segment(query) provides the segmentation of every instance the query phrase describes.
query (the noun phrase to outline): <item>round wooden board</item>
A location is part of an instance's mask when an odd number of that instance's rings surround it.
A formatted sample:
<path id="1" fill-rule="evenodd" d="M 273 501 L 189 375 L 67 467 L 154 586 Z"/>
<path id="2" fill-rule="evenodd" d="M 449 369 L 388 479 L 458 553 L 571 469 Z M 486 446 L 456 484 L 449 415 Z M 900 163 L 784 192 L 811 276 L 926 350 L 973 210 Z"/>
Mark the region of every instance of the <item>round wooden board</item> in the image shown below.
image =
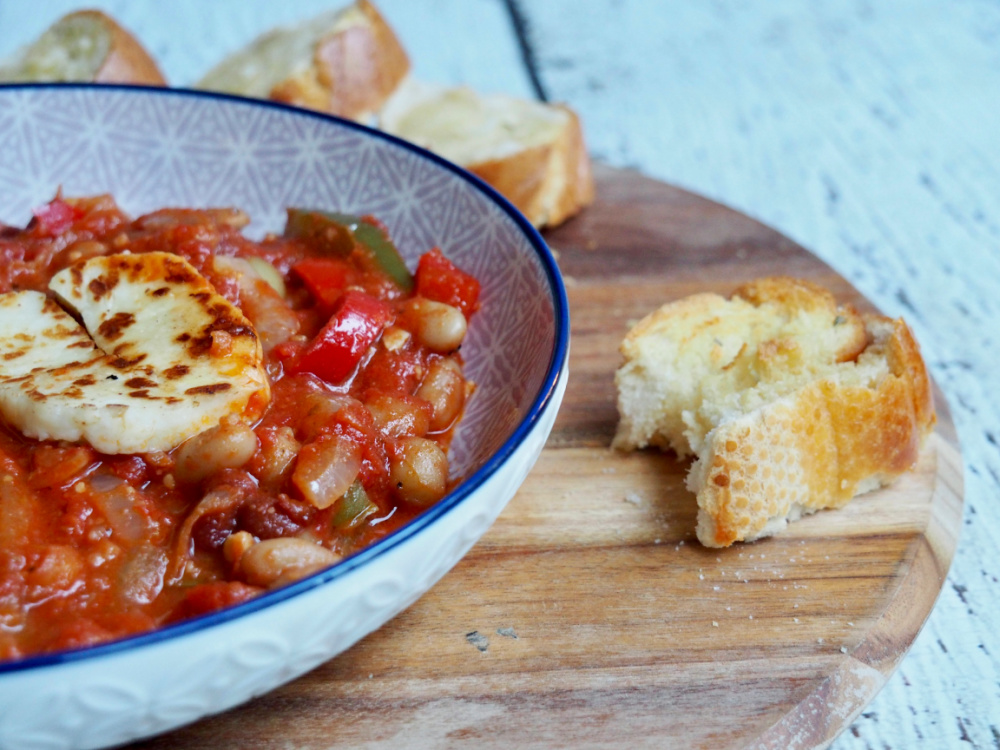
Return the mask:
<path id="1" fill-rule="evenodd" d="M 962 466 L 951 418 L 937 393 L 938 426 L 915 468 L 890 487 L 856 499 L 844 509 L 808 516 L 774 539 L 712 551 L 695 542 L 695 500 L 684 488 L 685 463 L 660 452 L 621 454 L 608 449 L 617 419 L 613 374 L 619 362 L 617 346 L 630 323 L 669 300 L 707 289 L 727 294 L 742 281 L 776 272 L 808 278 L 828 287 L 841 299 L 871 308 L 846 281 L 795 243 L 741 214 L 673 187 L 628 172 L 598 168 L 598 203 L 548 236 L 567 281 L 572 323 L 570 378 L 562 410 L 540 461 L 496 524 L 462 562 L 414 606 L 350 650 L 297 681 L 232 711 L 143 744 L 151 748 L 294 748 L 551 747 L 805 748 L 826 746 L 878 691 L 913 641 L 938 596 L 954 553 L 962 512 Z"/>

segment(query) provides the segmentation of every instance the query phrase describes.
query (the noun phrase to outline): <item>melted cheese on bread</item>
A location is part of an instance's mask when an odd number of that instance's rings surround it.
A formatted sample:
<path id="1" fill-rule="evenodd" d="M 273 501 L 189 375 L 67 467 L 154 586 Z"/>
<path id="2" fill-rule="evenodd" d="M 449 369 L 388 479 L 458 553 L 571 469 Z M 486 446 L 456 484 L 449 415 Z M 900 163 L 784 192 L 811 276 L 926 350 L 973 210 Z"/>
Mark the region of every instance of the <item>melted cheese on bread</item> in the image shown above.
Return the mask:
<path id="1" fill-rule="evenodd" d="M 223 297 L 185 260 L 170 253 L 123 254 L 84 260 L 54 275 L 49 286 L 61 303 L 83 322 L 83 327 L 57 303 L 40 292 L 24 291 L 0 295 L 0 409 L 7 420 L 30 438 L 87 442 L 100 452 L 111 454 L 165 451 L 216 425 L 223 416 L 235 414 L 254 421 L 270 401 L 270 392 L 257 335 L 243 314 Z"/>

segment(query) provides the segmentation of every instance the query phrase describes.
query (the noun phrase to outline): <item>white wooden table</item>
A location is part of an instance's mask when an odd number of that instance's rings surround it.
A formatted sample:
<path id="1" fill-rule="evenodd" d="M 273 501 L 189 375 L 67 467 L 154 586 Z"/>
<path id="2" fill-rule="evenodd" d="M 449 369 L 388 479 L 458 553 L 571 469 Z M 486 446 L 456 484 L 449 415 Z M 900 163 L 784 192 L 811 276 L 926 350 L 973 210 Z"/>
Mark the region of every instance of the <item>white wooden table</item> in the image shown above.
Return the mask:
<path id="1" fill-rule="evenodd" d="M 932 617 L 892 680 L 835 744 L 834 748 L 1000 748 L 1000 502 L 1000 261 L 1000 5 L 994 0 L 879 2 L 860 0 L 772 0 L 755 4 L 605 0 L 381 0 L 377 3 L 402 38 L 419 78 L 569 102 L 581 114 L 593 157 L 612 165 L 632 168 L 716 199 L 770 224 L 825 259 L 887 313 L 908 318 L 952 407 L 966 459 L 966 512 L 962 538 L 949 579 Z M 86 5 L 106 8 L 148 46 L 173 85 L 189 85 L 222 55 L 276 24 L 294 21 L 338 4 L 338 0 L 170 0 L 100 0 Z M 5 55 L 80 3 L 69 0 L 1 0 L 0 5 L 0 56 Z"/>

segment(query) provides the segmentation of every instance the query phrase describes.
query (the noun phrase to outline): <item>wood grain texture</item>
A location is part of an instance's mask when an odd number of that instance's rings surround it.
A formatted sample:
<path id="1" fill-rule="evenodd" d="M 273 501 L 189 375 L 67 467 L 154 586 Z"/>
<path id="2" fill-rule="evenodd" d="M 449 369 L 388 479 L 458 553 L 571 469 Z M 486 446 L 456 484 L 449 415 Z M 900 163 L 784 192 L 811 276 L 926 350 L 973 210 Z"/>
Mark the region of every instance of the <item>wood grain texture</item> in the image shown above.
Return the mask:
<path id="1" fill-rule="evenodd" d="M 779 748 L 822 747 L 843 730 L 883 684 L 917 634 L 940 591 L 956 544 L 962 505 L 961 463 L 947 410 L 915 469 L 890 487 L 794 524 L 780 537 L 724 550 L 703 549 L 694 538 L 696 503 L 683 486 L 686 464 L 657 451 L 622 454 L 609 449 L 617 419 L 613 381 L 618 344 L 630 321 L 668 300 L 700 290 L 729 291 L 741 281 L 766 273 L 791 272 L 831 287 L 839 296 L 867 305 L 836 273 L 776 232 L 719 205 L 631 173 L 603 168 L 598 173 L 599 204 L 549 236 L 569 285 L 572 333 L 569 387 L 551 438 L 528 480 L 491 530 L 462 562 L 417 604 L 349 651 L 299 680 L 236 710 L 140 745 L 147 748 L 270 747 L 632 747 Z"/>

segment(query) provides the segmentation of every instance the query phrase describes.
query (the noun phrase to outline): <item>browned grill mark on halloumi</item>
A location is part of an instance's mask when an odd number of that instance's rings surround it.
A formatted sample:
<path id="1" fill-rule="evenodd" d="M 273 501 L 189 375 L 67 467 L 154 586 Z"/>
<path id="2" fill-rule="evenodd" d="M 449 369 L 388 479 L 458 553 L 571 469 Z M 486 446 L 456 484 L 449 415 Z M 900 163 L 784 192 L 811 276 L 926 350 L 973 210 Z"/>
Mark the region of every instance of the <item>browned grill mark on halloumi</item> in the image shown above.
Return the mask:
<path id="1" fill-rule="evenodd" d="M 170 288 L 164 286 L 148 292 L 151 296 L 157 297 L 161 297 L 166 295 L 170 293 Z"/>
<path id="2" fill-rule="evenodd" d="M 87 287 L 96 301 L 109 294 L 117 286 L 119 278 L 118 274 L 112 271 L 106 276 L 100 276 L 91 280 Z"/>
<path id="3" fill-rule="evenodd" d="M 209 385 L 193 387 L 185 390 L 184 393 L 187 395 L 210 395 L 231 389 L 231 384 L 227 383 L 217 383 Z"/>
<path id="4" fill-rule="evenodd" d="M 73 384 L 79 386 L 84 387 L 93 385 L 97 382 L 95 376 L 91 375 L 86 375 L 74 381 L 73 380 Z"/>
<path id="5" fill-rule="evenodd" d="M 135 389 L 147 389 L 156 387 L 157 383 L 147 378 L 141 377 L 134 377 L 125 381 L 124 386 Z"/>
<path id="6" fill-rule="evenodd" d="M 110 341 L 114 341 L 121 338 L 125 330 L 135 322 L 135 315 L 129 312 L 119 312 L 103 322 L 98 327 L 97 333 Z"/>
<path id="7" fill-rule="evenodd" d="M 147 355 L 143 353 L 131 358 L 120 356 L 115 356 L 108 359 L 108 365 L 119 370 L 127 370 L 132 368 L 146 359 Z"/>
<path id="8" fill-rule="evenodd" d="M 212 342 L 211 335 L 204 335 L 190 340 L 187 349 L 189 355 L 194 358 L 205 356 L 211 350 Z"/>
<path id="9" fill-rule="evenodd" d="M 78 341 L 85 341 L 90 342 L 91 340 L 81 335 L 80 332 L 69 329 L 63 326 L 55 326 L 45 329 L 41 333 L 42 336 L 53 339 L 75 339 Z"/>
<path id="10" fill-rule="evenodd" d="M 167 273 L 165 279 L 168 283 L 179 284 L 188 284 L 194 282 L 200 278 L 192 273 L 188 267 L 179 263 L 169 262 L 165 264 L 167 268 Z"/>
<path id="11" fill-rule="evenodd" d="M 167 379 L 172 380 L 178 379 L 184 376 L 190 371 L 190 367 L 187 365 L 179 364 L 163 370 L 163 374 Z"/>

